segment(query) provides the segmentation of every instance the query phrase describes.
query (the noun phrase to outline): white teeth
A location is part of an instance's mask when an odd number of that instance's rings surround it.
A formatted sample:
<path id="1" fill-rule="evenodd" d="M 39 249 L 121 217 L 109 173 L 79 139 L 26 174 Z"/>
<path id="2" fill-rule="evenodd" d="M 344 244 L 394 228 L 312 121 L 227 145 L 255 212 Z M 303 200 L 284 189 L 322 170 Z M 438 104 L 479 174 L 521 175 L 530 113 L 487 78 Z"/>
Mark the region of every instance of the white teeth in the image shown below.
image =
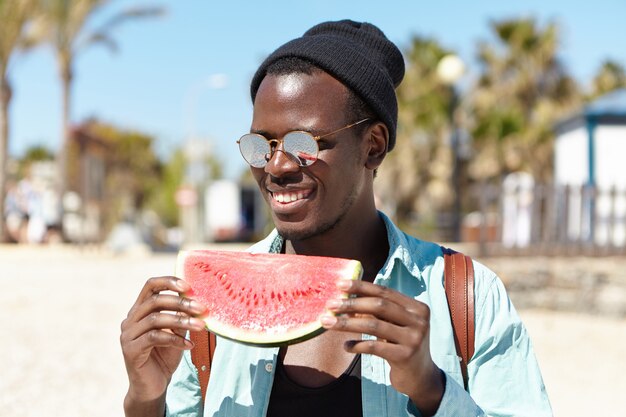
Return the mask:
<path id="1" fill-rule="evenodd" d="M 304 191 L 297 191 L 299 192 L 285 193 L 280 193 L 276 192 L 272 194 L 274 200 L 280 203 L 288 203 L 297 201 L 306 198 L 308 195 L 308 193 Z"/>

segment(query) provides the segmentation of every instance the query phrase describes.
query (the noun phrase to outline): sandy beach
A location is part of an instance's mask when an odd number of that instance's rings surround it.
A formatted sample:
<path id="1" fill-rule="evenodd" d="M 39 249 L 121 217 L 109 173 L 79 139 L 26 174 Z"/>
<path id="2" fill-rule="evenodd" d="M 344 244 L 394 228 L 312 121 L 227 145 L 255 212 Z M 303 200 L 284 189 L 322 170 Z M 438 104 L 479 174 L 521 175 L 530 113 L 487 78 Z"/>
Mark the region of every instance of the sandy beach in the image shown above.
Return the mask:
<path id="1" fill-rule="evenodd" d="M 173 273 L 175 254 L 140 254 L 118 257 L 93 249 L 0 246 L 0 303 L 2 310 L 0 325 L 5 330 L 0 349 L 0 407 L 3 415 L 16 417 L 53 416 L 78 416 L 103 417 L 122 416 L 122 400 L 127 384 L 119 342 L 120 324 L 147 277 Z M 626 405 L 626 358 L 623 353 L 626 342 L 626 319 L 533 309 L 525 309 L 520 312 L 532 337 L 555 415 L 566 417 L 598 416 L 613 417 L 623 416 Z"/>

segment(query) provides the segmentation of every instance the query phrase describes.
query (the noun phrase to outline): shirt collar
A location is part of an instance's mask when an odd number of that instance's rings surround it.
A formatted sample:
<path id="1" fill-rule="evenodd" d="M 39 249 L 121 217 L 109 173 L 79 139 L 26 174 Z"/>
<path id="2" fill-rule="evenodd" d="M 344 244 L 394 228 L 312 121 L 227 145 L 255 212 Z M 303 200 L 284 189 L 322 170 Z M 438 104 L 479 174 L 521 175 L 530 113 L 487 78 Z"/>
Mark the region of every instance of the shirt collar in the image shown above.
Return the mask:
<path id="1" fill-rule="evenodd" d="M 431 252 L 436 245 L 429 244 L 413 237 L 409 236 L 403 232 L 383 213 L 379 212 L 380 217 L 383 219 L 386 227 L 389 246 L 389 253 L 385 263 L 377 275 L 377 279 L 388 280 L 396 264 L 402 265 L 409 273 L 417 278 L 421 278 L 422 272 L 427 264 L 432 262 L 432 255 L 438 256 Z M 258 252 L 281 253 L 284 241 L 283 237 L 279 235 L 275 228 L 267 237 L 257 244 L 252 247 L 250 251 Z"/>
<path id="2" fill-rule="evenodd" d="M 421 278 L 421 272 L 424 266 L 423 262 L 420 262 L 421 258 L 420 252 L 418 247 L 422 242 L 405 234 L 383 213 L 379 212 L 380 216 L 383 220 L 387 229 L 387 235 L 389 246 L 389 253 L 386 261 L 379 273 L 376 279 L 389 280 L 396 264 L 400 264 L 412 275 L 417 278 Z"/>

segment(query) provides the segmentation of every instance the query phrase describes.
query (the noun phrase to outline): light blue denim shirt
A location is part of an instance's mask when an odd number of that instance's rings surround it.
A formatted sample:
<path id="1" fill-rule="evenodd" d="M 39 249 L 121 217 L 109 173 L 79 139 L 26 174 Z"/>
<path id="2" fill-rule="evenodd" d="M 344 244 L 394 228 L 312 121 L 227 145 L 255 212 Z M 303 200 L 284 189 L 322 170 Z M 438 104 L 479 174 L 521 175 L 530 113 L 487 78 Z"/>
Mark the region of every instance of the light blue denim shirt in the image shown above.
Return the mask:
<path id="1" fill-rule="evenodd" d="M 446 374 L 445 392 L 436 417 L 497 416 L 537 417 L 553 415 L 529 337 L 508 296 L 500 279 L 480 263 L 474 262 L 475 274 L 475 353 L 468 365 L 469 384 L 468 392 L 464 391 L 459 361 L 455 348 L 451 322 L 443 282 L 444 263 L 440 246 L 418 240 L 400 231 L 382 212 L 387 228 L 390 252 L 386 263 L 376 276 L 375 283 L 389 287 L 411 296 L 429 306 L 431 311 L 430 349 L 433 360 Z M 187 350 L 169 385 L 167 399 L 167 416 L 222 417 L 264 417 L 268 407 L 279 348 L 260 348 L 243 345 L 219 337 L 203 412 L 201 412 L 201 396 L 196 371 Z M 363 417 L 421 416 L 406 395 L 397 392 L 390 384 L 390 365 L 380 357 L 364 354 L 361 361 Z M 252 247 L 251 252 L 279 252 L 282 245 L 282 239 L 275 230 L 266 238 Z"/>

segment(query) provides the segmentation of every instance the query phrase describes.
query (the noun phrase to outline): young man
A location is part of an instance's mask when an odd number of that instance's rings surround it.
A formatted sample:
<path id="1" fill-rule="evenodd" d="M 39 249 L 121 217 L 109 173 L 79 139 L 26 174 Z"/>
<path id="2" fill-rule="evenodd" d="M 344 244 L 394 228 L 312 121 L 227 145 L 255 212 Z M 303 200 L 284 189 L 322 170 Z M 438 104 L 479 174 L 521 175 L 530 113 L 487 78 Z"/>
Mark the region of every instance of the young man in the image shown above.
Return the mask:
<path id="1" fill-rule="evenodd" d="M 150 278 L 122 326 L 121 341 L 130 383 L 124 405 L 127 416 L 337 416 L 549 416 L 551 411 L 530 341 L 497 276 L 475 262 L 475 353 L 469 364 L 469 392 L 464 391 L 443 284 L 443 260 L 440 246 L 407 236 L 375 208 L 373 186 L 375 172 L 395 143 L 397 112 L 395 89 L 405 73 L 402 55 L 380 30 L 371 24 L 344 21 L 322 23 L 277 50 L 262 64 L 252 80 L 253 118 L 250 133 L 240 138 L 239 147 L 269 205 L 276 229 L 250 250 L 352 258 L 363 262 L 363 281 L 343 283 L 342 290 L 357 297 L 332 301 L 327 305 L 339 315 L 322 318 L 327 331 L 314 339 L 284 348 L 253 348 L 219 338 L 205 404 L 201 404 L 198 380 L 189 355 L 191 343 L 184 338 L 186 331 L 203 329 L 202 306 L 163 291 L 185 292 L 188 284 L 173 277 Z"/>

